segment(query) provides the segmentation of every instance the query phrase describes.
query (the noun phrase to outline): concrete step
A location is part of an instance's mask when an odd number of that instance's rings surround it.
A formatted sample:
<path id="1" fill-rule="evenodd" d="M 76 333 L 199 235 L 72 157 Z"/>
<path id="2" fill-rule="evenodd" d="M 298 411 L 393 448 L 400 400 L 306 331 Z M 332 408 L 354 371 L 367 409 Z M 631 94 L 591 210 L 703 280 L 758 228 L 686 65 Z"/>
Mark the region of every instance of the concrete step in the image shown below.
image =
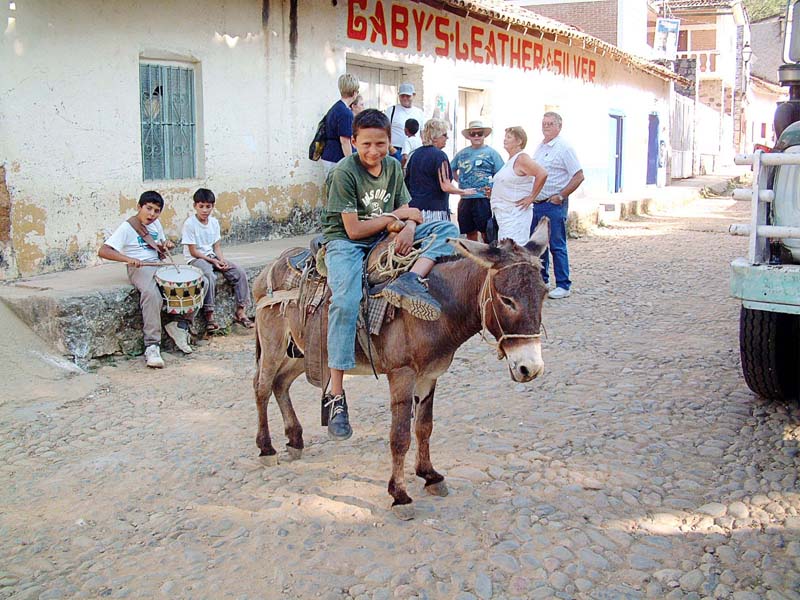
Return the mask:
<path id="1" fill-rule="evenodd" d="M 49 274 L 26 279 L 15 280 L 0 286 L 0 299 L 29 327 L 41 338 L 48 341 L 56 351 L 80 363 L 95 358 L 120 352 L 135 355 L 143 353 L 142 323 L 138 294 L 128 281 L 125 266 L 120 263 L 110 263 L 78 270 Z M 244 267 L 251 282 L 269 262 L 278 257 L 285 249 L 296 246 L 307 247 L 313 235 L 225 247 L 225 258 Z M 217 281 L 216 318 L 222 327 L 231 326 L 235 302 L 231 287 L 220 274 Z M 201 318 L 193 326 L 193 333 L 198 334 L 205 325 Z M 172 349 L 172 340 L 164 333 L 163 344 L 168 351 Z M 182 257 L 174 257 L 179 264 L 183 263 Z"/>

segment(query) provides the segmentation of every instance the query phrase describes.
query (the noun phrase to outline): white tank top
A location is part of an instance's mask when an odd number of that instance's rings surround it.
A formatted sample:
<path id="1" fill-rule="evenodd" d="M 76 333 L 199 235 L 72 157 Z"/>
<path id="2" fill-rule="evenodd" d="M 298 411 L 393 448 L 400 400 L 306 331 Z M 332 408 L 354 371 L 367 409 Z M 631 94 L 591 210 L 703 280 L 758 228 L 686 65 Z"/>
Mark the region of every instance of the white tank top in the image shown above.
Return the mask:
<path id="1" fill-rule="evenodd" d="M 518 152 L 507 161 L 498 173 L 494 176 L 493 181 L 491 199 L 492 208 L 499 209 L 514 207 L 515 202 L 531 193 L 533 185 L 534 177 L 529 175 L 519 176 L 514 171 L 514 165 L 517 159 L 523 152 Z"/>

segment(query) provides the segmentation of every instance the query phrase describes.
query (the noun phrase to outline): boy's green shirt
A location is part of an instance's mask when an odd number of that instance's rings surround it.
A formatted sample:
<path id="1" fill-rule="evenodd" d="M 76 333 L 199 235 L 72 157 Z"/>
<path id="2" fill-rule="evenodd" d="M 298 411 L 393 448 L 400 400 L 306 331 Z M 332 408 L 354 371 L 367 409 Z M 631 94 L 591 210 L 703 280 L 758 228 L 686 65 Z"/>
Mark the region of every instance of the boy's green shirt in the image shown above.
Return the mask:
<path id="1" fill-rule="evenodd" d="M 388 156 L 383 159 L 380 176 L 372 176 L 361 163 L 356 153 L 341 160 L 329 173 L 326 182 L 326 190 L 327 202 L 321 218 L 325 240 L 349 239 L 342 220 L 342 213 L 357 213 L 359 221 L 391 212 L 409 203 L 411 198 L 404 181 L 400 162 Z M 357 240 L 361 242 L 370 243 L 377 240 L 379 236 Z"/>

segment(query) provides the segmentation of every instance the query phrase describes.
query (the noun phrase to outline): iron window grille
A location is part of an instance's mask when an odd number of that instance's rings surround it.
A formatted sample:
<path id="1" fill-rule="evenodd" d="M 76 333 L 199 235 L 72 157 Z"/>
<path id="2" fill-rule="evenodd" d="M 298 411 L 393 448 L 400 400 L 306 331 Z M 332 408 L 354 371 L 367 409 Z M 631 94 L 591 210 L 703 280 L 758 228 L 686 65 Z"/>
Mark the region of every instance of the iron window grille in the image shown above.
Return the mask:
<path id="1" fill-rule="evenodd" d="M 140 64 L 141 145 L 142 149 L 143 180 L 180 179 L 194 178 L 196 174 L 196 134 L 194 72 L 193 68 L 154 64 Z"/>

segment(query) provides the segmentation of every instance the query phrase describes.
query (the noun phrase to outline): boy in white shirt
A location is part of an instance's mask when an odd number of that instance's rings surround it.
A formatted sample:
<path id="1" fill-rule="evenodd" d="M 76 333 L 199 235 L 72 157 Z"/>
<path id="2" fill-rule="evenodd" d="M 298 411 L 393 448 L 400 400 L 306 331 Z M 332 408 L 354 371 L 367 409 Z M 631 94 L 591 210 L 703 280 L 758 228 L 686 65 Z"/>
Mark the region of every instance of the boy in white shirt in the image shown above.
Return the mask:
<path id="1" fill-rule="evenodd" d="M 187 219 L 183 225 L 181 242 L 184 246 L 184 254 L 189 264 L 202 270 L 206 281 L 206 293 L 203 307 L 207 323 L 207 332 L 214 332 L 220 329 L 214 318 L 216 271 L 221 271 L 223 275 L 233 286 L 237 306 L 233 320 L 247 328 L 255 327 L 244 311 L 249 304 L 250 294 L 247 276 L 243 268 L 225 260 L 221 250 L 221 233 L 218 220 L 211 215 L 215 204 L 215 195 L 210 189 L 200 188 L 193 195 L 195 214 Z"/>
<path id="2" fill-rule="evenodd" d="M 148 263 L 160 262 L 175 245 L 171 241 L 166 239 L 163 228 L 158 218 L 164 206 L 164 201 L 160 194 L 154 191 L 146 191 L 140 196 L 137 214 L 121 224 L 105 242 L 98 252 L 100 258 L 126 263 L 128 278 L 140 293 L 140 305 L 142 312 L 146 365 L 152 368 L 164 368 L 164 363 L 160 354 L 162 295 L 153 277 L 160 264 L 148 267 Z M 185 320 L 167 322 L 165 329 L 180 350 L 190 354 L 193 350 L 189 344 L 189 323 Z"/>
<path id="3" fill-rule="evenodd" d="M 401 160 L 401 164 L 405 169 L 409 156 L 423 144 L 420 138 L 417 134 L 419 130 L 420 124 L 416 119 L 407 119 L 404 126 L 404 132 L 406 136 L 406 140 L 403 147 Z"/>

